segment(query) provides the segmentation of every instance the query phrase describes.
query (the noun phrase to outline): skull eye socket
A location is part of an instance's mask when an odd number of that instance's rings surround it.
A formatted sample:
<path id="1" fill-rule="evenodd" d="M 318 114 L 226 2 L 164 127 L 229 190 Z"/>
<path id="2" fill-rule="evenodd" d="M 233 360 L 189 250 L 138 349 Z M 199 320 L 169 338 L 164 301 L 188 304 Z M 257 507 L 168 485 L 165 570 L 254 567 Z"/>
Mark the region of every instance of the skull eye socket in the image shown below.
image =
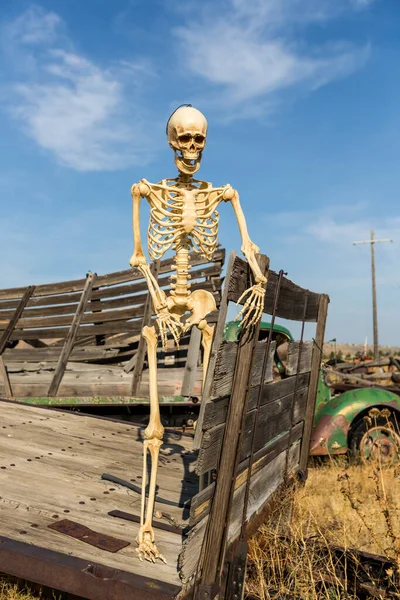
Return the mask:
<path id="1" fill-rule="evenodd" d="M 187 134 L 182 134 L 184 135 L 180 135 L 178 138 L 181 143 L 186 143 L 190 142 L 191 138 L 191 135 Z"/>
<path id="2" fill-rule="evenodd" d="M 205 138 L 205 137 L 199 134 L 195 136 L 194 139 L 196 143 L 201 144 L 204 142 Z"/>

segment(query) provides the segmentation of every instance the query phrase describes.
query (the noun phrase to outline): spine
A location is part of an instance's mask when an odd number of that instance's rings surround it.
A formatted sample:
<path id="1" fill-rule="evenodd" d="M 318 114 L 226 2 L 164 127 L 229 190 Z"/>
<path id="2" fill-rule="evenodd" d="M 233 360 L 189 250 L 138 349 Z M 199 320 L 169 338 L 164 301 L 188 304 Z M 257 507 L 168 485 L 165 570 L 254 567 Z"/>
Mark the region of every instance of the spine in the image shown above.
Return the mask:
<path id="1" fill-rule="evenodd" d="M 189 258 L 190 244 L 189 240 L 186 238 L 179 242 L 175 247 L 176 253 L 174 263 L 176 271 L 176 275 L 172 275 L 171 278 L 175 282 L 170 284 L 172 289 L 171 294 L 177 304 L 181 303 L 185 303 L 190 293 L 190 285 L 189 281 L 190 277 L 189 272 L 190 267 L 189 262 Z"/>

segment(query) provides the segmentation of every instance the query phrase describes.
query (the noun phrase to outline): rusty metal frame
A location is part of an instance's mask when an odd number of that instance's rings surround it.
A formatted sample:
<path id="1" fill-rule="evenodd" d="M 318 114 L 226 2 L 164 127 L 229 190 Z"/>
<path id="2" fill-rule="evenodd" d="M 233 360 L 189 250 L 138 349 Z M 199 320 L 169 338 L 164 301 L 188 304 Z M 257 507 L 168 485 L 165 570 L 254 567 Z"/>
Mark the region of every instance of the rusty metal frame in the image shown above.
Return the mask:
<path id="1" fill-rule="evenodd" d="M 160 581 L 102 565 L 97 563 L 28 544 L 0 536 L 0 559 L 1 571 L 18 578 L 30 581 L 51 588 L 91 600 L 103 600 L 108 597 L 117 600 L 137 600 L 140 596 L 140 600 L 173 600 L 181 590 L 180 586 Z"/>

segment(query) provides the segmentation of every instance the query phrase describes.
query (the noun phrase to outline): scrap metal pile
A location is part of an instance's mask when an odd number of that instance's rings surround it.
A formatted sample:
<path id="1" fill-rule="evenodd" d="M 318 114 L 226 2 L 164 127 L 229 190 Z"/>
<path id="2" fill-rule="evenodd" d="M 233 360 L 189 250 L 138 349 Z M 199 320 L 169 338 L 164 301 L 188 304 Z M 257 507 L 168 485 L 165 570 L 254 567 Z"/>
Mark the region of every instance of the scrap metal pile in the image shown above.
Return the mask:
<path id="1" fill-rule="evenodd" d="M 343 391 L 349 389 L 364 387 L 381 387 L 400 394 L 400 360 L 394 357 L 386 357 L 378 360 L 364 360 L 356 362 L 341 362 L 328 366 L 323 367 L 326 377 L 326 383 L 332 388 L 339 391 Z"/>

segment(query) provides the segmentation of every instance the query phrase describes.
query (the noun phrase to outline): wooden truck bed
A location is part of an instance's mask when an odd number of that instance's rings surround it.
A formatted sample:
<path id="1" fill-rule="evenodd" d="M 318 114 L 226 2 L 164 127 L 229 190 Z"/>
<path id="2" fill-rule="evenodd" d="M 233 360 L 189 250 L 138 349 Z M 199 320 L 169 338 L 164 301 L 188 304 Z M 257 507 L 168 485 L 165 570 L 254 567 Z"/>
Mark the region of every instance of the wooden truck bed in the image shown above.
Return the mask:
<path id="1" fill-rule="evenodd" d="M 91 600 L 146 600 L 150 598 L 209 600 L 242 597 L 246 563 L 247 540 L 261 523 L 279 489 L 306 477 L 308 456 L 328 301 L 328 297 L 299 287 L 283 276 L 268 270 L 268 258 L 260 255 L 260 267 L 269 276 L 263 311 L 272 318 L 280 317 L 301 322 L 301 340 L 288 342 L 287 363 L 282 379 L 274 370 L 276 343 L 272 338 L 258 340 L 259 326 L 242 332 L 238 341 L 224 341 L 223 336 L 229 302 L 236 302 L 251 283 L 251 274 L 247 263 L 232 254 L 229 261 L 195 435 L 167 430 L 161 453 L 155 511 L 156 538 L 159 548 L 168 564 L 140 562 L 136 552 L 135 538 L 138 531 L 142 466 L 142 428 L 130 423 L 0 400 L 0 569 L 4 572 Z M 311 341 L 303 340 L 306 321 L 317 325 Z"/>

